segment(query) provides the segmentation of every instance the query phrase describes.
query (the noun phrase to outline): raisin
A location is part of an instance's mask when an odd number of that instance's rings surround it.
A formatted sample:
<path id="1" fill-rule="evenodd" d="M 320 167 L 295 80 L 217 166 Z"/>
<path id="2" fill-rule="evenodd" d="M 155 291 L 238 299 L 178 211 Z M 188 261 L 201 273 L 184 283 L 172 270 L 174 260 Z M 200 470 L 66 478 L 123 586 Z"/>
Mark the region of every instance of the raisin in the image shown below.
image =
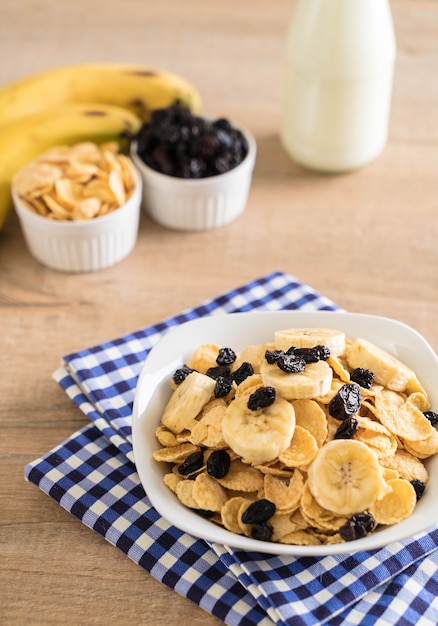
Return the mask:
<path id="1" fill-rule="evenodd" d="M 422 481 L 418 479 L 414 479 L 410 482 L 414 488 L 416 495 L 416 497 L 417 501 L 421 499 L 425 490 L 425 483 Z"/>
<path id="2" fill-rule="evenodd" d="M 157 164 L 157 168 L 162 173 L 169 175 L 173 172 L 173 164 L 165 151 L 161 147 L 157 146 L 152 150 L 151 155 L 153 158 L 153 162 Z"/>
<path id="3" fill-rule="evenodd" d="M 191 150 L 192 154 L 203 157 L 210 157 L 215 154 L 219 146 L 219 140 L 217 135 L 213 132 L 209 132 L 199 137 L 193 142 L 191 146 Z"/>
<path id="4" fill-rule="evenodd" d="M 268 499 L 262 498 L 262 499 L 255 501 L 249 505 L 247 509 L 243 513 L 241 518 L 243 523 L 248 524 L 257 524 L 265 522 L 273 516 L 276 510 L 275 504 Z"/>
<path id="5" fill-rule="evenodd" d="M 269 364 L 273 364 L 277 362 L 279 357 L 285 353 L 281 350 L 266 350 L 265 354 L 265 358 L 266 360 Z"/>
<path id="6" fill-rule="evenodd" d="M 233 364 L 236 359 L 236 354 L 233 349 L 225 347 L 220 349 L 216 361 L 219 365 L 223 365 L 227 366 Z"/>
<path id="7" fill-rule="evenodd" d="M 360 513 L 353 516 L 338 530 L 345 541 L 351 541 L 362 538 L 374 530 L 376 523 L 374 517 L 369 513 Z"/>
<path id="8" fill-rule="evenodd" d="M 211 166 L 211 171 L 212 175 L 217 175 L 225 173 L 231 169 L 230 159 L 223 156 L 221 157 L 217 157 L 213 162 Z"/>
<path id="9" fill-rule="evenodd" d="M 256 411 L 269 406 L 275 402 L 276 394 L 275 388 L 270 386 L 266 386 L 258 389 L 250 395 L 247 403 L 248 409 Z"/>
<path id="10" fill-rule="evenodd" d="M 202 517 L 206 519 L 209 519 L 215 515 L 215 512 L 209 510 L 192 508 L 191 510 L 195 513 Z"/>
<path id="11" fill-rule="evenodd" d="M 345 419 L 341 424 L 337 430 L 334 435 L 334 439 L 349 439 L 353 438 L 356 433 L 358 429 L 358 420 L 351 416 Z"/>
<path id="12" fill-rule="evenodd" d="M 232 380 L 237 384 L 235 385 L 240 385 L 246 378 L 254 374 L 254 369 L 251 363 L 244 361 L 238 369 L 234 371 L 231 375 Z"/>
<path id="13" fill-rule="evenodd" d="M 370 389 L 373 383 L 375 376 L 373 372 L 368 369 L 362 368 L 354 368 L 350 373 L 350 378 L 352 382 L 356 383 L 362 387 L 366 389 Z"/>
<path id="14" fill-rule="evenodd" d="M 178 473 L 185 476 L 190 474 L 198 470 L 202 467 L 203 463 L 203 451 L 198 451 L 189 455 L 185 460 L 178 468 Z"/>
<path id="15" fill-rule="evenodd" d="M 253 526 L 251 530 L 251 538 L 261 541 L 271 541 L 273 534 L 273 526 L 268 522 L 262 522 L 264 523 L 259 523 Z"/>
<path id="16" fill-rule="evenodd" d="M 231 392 L 232 388 L 232 384 L 230 380 L 220 375 L 216 380 L 214 391 L 214 398 L 220 398 L 225 397 Z"/>
<path id="17" fill-rule="evenodd" d="M 178 385 L 182 383 L 188 375 L 194 371 L 194 370 L 188 367 L 188 366 L 184 364 L 181 368 L 177 369 L 173 375 L 173 379 L 174 383 Z"/>
<path id="18" fill-rule="evenodd" d="M 207 460 L 206 466 L 207 472 L 210 476 L 220 479 L 225 477 L 229 470 L 231 461 L 230 456 L 226 450 L 214 450 L 210 455 Z"/>
<path id="19" fill-rule="evenodd" d="M 206 372 L 206 375 L 216 380 L 220 377 L 230 380 L 231 378 L 231 371 L 229 367 L 222 365 L 217 365 L 219 366 L 214 366 L 209 368 Z"/>
<path id="20" fill-rule="evenodd" d="M 345 383 L 339 390 L 334 397 L 330 400 L 329 407 L 329 412 L 332 417 L 338 420 L 344 420 L 348 417 L 356 413 L 360 407 L 362 400 L 362 393 L 358 384 L 354 383 Z"/>
<path id="21" fill-rule="evenodd" d="M 292 354 L 299 358 L 303 359 L 307 365 L 309 363 L 314 363 L 319 361 L 319 355 L 318 351 L 317 351 L 312 348 L 300 348 L 292 346 L 287 350 L 286 354 Z"/>
<path id="22" fill-rule="evenodd" d="M 227 130 L 221 128 L 214 124 L 213 125 L 214 129 L 215 127 L 217 140 L 222 148 L 229 149 L 233 149 L 233 143 L 235 140 L 233 136 L 233 133 L 228 131 L 232 130 L 231 127 Z"/>
<path id="23" fill-rule="evenodd" d="M 318 345 L 313 347 L 300 347 L 291 346 L 287 351 L 288 354 L 294 354 L 299 357 L 303 359 L 307 363 L 314 363 L 320 360 L 327 360 L 330 355 L 330 350 L 327 346 Z"/>
<path id="24" fill-rule="evenodd" d="M 186 178 L 202 178 L 204 172 L 206 168 L 205 161 L 200 158 L 191 158 L 188 163 L 187 175 Z"/>
<path id="25" fill-rule="evenodd" d="M 330 347 L 322 345 L 318 345 L 313 348 L 317 353 L 319 357 L 319 360 L 327 360 L 331 355 Z"/>
<path id="26" fill-rule="evenodd" d="M 278 367 L 283 371 L 287 373 L 296 373 L 304 371 L 306 367 L 306 363 L 304 359 L 292 353 L 284 353 L 278 358 L 277 363 Z"/>
<path id="27" fill-rule="evenodd" d="M 426 411 L 422 414 L 430 421 L 431 425 L 436 425 L 438 422 L 438 413 L 431 411 Z"/>
<path id="28" fill-rule="evenodd" d="M 216 129 L 218 129 L 223 130 L 228 132 L 232 131 L 232 127 L 229 121 L 225 118 L 217 118 L 212 124 L 212 126 Z"/>

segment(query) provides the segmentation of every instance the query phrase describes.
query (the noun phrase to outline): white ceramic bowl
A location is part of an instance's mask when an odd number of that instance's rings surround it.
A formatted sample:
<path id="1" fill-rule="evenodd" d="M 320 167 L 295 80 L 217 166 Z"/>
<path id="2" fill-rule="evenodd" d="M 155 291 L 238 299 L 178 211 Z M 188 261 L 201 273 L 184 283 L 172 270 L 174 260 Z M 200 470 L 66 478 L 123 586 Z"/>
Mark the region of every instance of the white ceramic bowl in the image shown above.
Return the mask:
<path id="1" fill-rule="evenodd" d="M 15 189 L 11 189 L 14 204 L 28 248 L 33 257 L 42 264 L 54 270 L 73 273 L 98 271 L 111 266 L 122 260 L 133 250 L 137 240 L 142 194 L 142 180 L 136 171 L 137 179 L 135 189 L 126 203 L 114 211 L 104 216 L 82 221 L 57 221 L 48 219 L 33 212 L 21 202 Z"/>
<path id="2" fill-rule="evenodd" d="M 163 483 L 165 465 L 154 461 L 151 454 L 160 447 L 155 436 L 155 430 L 159 423 L 164 406 L 170 396 L 170 379 L 175 370 L 185 363 L 196 347 L 203 343 L 214 343 L 239 349 L 251 344 L 271 341 L 275 330 L 288 327 L 330 327 L 342 330 L 351 338 L 360 336 L 376 343 L 410 366 L 417 374 L 430 398 L 433 410 L 438 410 L 438 358 L 424 338 L 413 329 L 399 322 L 386 318 L 361 314 L 325 311 L 319 312 L 280 311 L 243 313 L 212 316 L 188 322 L 169 331 L 151 351 L 140 375 L 135 395 L 133 414 L 133 446 L 136 466 L 142 483 L 151 502 L 158 512 L 173 525 L 195 537 L 245 550 L 281 555 L 318 556 L 351 553 L 363 550 L 374 550 L 424 531 L 438 523 L 438 455 L 425 461 L 430 475 L 424 494 L 410 517 L 393 526 L 387 527 L 362 539 L 339 544 L 318 546 L 298 546 L 264 542 L 232 533 L 197 515 L 181 504 L 176 497 Z"/>
<path id="3" fill-rule="evenodd" d="M 137 144 L 134 140 L 131 145 L 131 156 L 143 179 L 144 188 L 143 197 L 143 209 L 154 221 L 167 228 L 183 231 L 206 231 L 226 225 L 239 217 L 245 209 L 251 184 L 256 155 L 256 142 L 252 134 L 240 128 L 246 138 L 249 148 L 247 156 L 239 165 L 224 174 L 198 179 L 189 179 L 173 177 L 159 172 L 146 165 L 137 153 Z"/>

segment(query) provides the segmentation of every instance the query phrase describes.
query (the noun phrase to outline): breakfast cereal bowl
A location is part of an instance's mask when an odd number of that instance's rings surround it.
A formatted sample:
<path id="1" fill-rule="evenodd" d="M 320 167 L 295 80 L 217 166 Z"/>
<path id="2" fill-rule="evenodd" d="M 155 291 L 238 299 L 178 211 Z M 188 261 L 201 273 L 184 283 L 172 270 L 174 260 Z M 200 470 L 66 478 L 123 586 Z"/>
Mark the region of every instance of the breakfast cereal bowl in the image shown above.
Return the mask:
<path id="1" fill-rule="evenodd" d="M 26 243 L 31 254 L 36 260 L 47 267 L 59 271 L 73 273 L 98 271 L 110 267 L 124 259 L 133 250 L 137 239 L 141 207 L 142 189 L 142 180 L 134 166 L 132 166 L 132 187 L 126 201 L 116 208 L 105 214 L 87 219 L 54 219 L 38 213 L 25 200 L 13 184 L 11 191 L 15 210 L 20 222 Z"/>
<path id="2" fill-rule="evenodd" d="M 250 189 L 257 151 L 255 137 L 247 130 L 232 126 L 242 133 L 247 146 L 246 156 L 239 164 L 226 172 L 199 178 L 180 177 L 161 172 L 145 163 L 139 154 L 138 143 L 135 139 L 131 143 L 131 156 L 143 179 L 143 209 L 157 223 L 167 228 L 182 231 L 206 231 L 223 226 L 237 219 L 245 210 Z"/>
<path id="3" fill-rule="evenodd" d="M 319 556 L 351 553 L 378 549 L 397 541 L 402 541 L 427 530 L 438 522 L 436 502 L 438 495 L 438 455 L 433 455 L 423 461 L 429 475 L 424 493 L 409 516 L 395 524 L 380 526 L 373 532 L 359 539 L 330 544 L 310 545 L 296 545 L 256 539 L 232 532 L 210 520 L 204 518 L 183 504 L 163 481 L 165 474 L 171 471 L 170 466 L 153 458 L 154 453 L 162 447 L 156 437 L 156 431 L 171 393 L 171 382 L 174 372 L 188 362 L 197 347 L 203 344 L 214 344 L 239 351 L 250 345 L 271 343 L 275 331 L 288 328 L 338 329 L 351 339 L 363 338 L 395 356 L 413 370 L 429 398 L 432 412 L 438 408 L 438 391 L 436 384 L 438 373 L 438 358 L 424 338 L 408 325 L 387 318 L 362 314 L 327 311 L 312 312 L 278 311 L 274 312 L 257 312 L 216 315 L 191 321 L 168 331 L 148 355 L 139 378 L 134 398 L 132 432 L 134 456 L 138 474 L 152 506 L 171 524 L 195 537 L 247 551 L 281 555 L 304 556 Z"/>

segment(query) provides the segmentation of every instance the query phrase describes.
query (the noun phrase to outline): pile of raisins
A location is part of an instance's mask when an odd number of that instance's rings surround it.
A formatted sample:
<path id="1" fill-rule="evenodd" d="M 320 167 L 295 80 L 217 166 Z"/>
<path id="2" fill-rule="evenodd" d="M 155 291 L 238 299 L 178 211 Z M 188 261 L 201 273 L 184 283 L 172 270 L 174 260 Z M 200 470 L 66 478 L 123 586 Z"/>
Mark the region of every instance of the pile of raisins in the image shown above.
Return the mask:
<path id="1" fill-rule="evenodd" d="M 195 115 L 188 109 L 177 103 L 166 108 L 153 110 L 149 122 L 145 123 L 133 138 L 137 143 L 137 153 L 141 160 L 152 169 L 170 176 L 182 178 L 204 178 L 226 173 L 241 163 L 248 153 L 248 142 L 240 130 L 233 127 L 227 119 L 221 118 L 211 121 Z"/>

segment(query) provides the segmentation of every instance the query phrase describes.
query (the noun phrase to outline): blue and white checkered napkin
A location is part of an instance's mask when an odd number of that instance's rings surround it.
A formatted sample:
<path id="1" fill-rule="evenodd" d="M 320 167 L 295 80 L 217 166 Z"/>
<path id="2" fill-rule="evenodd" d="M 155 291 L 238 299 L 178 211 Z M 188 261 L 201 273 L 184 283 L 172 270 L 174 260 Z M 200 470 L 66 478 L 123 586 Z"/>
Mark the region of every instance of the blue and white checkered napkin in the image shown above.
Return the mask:
<path id="1" fill-rule="evenodd" d="M 405 542 L 397 542 L 377 551 L 343 556 L 308 558 L 279 557 L 244 552 L 198 540 L 168 524 L 151 506 L 135 471 L 131 441 L 131 412 L 136 381 L 149 350 L 169 328 L 195 318 L 222 313 L 268 309 L 337 310 L 335 304 L 286 273 L 274 272 L 163 322 L 117 339 L 67 356 L 54 376 L 66 393 L 90 419 L 91 423 L 47 454 L 26 466 L 25 476 L 72 514 L 119 549 L 153 576 L 229 625 L 244 626 L 266 626 L 274 624 L 292 626 L 374 624 L 381 626 L 437 626 L 438 619 L 438 527 Z"/>

